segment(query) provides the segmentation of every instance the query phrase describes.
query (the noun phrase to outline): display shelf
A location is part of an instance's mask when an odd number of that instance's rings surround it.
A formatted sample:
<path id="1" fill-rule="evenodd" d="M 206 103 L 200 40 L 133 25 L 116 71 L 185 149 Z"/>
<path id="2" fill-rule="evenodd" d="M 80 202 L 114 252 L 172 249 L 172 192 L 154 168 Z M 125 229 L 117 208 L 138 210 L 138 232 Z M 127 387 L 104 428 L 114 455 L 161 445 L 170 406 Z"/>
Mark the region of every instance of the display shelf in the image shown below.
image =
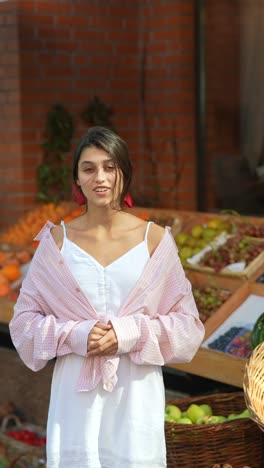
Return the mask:
<path id="1" fill-rule="evenodd" d="M 246 265 L 244 269 L 240 271 L 233 271 L 225 268 L 217 272 L 212 268 L 207 266 L 202 266 L 198 263 L 189 263 L 187 262 L 185 267 L 186 271 L 191 270 L 203 272 L 218 277 L 225 277 L 236 278 L 247 281 L 247 280 L 251 279 L 255 280 L 263 271 L 264 259 L 264 250 L 259 255 L 254 258 L 251 262 Z M 255 244 L 263 243 L 263 239 L 251 238 L 251 242 Z"/>
<path id="2" fill-rule="evenodd" d="M 212 334 L 213 331 L 221 324 L 223 320 L 230 312 L 233 308 L 237 301 L 235 293 L 243 286 L 244 282 L 241 281 L 241 279 L 234 278 L 218 277 L 207 274 L 191 271 L 187 271 L 186 275 L 193 287 L 197 287 L 214 286 L 220 289 L 230 291 L 231 294 L 225 302 L 208 318 L 204 324 L 205 328 L 205 339 Z"/>
<path id="3" fill-rule="evenodd" d="M 243 388 L 243 378 L 247 359 L 238 357 L 222 352 L 213 350 L 206 347 L 203 343 L 191 363 L 181 364 L 173 364 L 169 366 L 182 371 L 218 381 Z M 221 330 L 226 331 L 228 327 L 236 324 L 246 324 L 255 322 L 257 318 L 264 310 L 262 310 L 262 303 L 259 302 L 249 316 L 246 315 L 246 301 L 250 300 L 255 297 L 264 299 L 264 286 L 260 284 L 248 282 L 241 285 L 234 293 L 226 306 L 219 310 L 212 316 L 210 326 L 210 333 L 208 333 L 208 327 L 204 343 L 208 342 L 216 336 L 220 334 Z"/>
<path id="4" fill-rule="evenodd" d="M 213 272 L 207 273 L 185 269 L 186 275 L 190 280 L 192 284 L 201 285 L 212 282 L 221 287 L 231 290 L 232 294 L 230 298 L 210 317 L 205 324 L 205 340 L 210 337 L 250 294 L 263 294 L 264 286 L 254 282 L 264 271 L 264 257 L 259 263 L 257 268 L 250 278 L 249 282 L 247 278 L 228 277 L 224 275 L 215 275 Z M 245 369 L 246 359 L 237 357 L 210 349 L 201 346 L 192 361 L 193 362 L 182 364 L 169 364 L 164 367 L 170 369 L 174 368 L 179 371 L 196 376 L 209 379 L 233 386 L 242 388 L 243 377 Z M 220 216 L 227 216 L 215 213 L 208 213 L 166 209 L 149 208 L 141 207 L 134 207 L 128 210 L 133 214 L 141 217 L 145 219 L 150 219 L 159 215 L 165 219 L 167 216 L 170 221 L 173 221 L 173 234 L 178 230 L 182 230 L 194 223 L 198 223 Z M 0 298 L 0 325 L 8 334 L 8 326 L 13 314 L 13 310 L 15 302 L 4 298 Z M 263 224 L 264 218 L 249 217 L 243 216 L 240 220 Z"/>
<path id="5" fill-rule="evenodd" d="M 11 301 L 5 298 L 0 298 L 0 323 L 7 325 L 8 325 L 13 315 L 13 310 L 15 303 L 14 301 Z"/>
<path id="6" fill-rule="evenodd" d="M 170 364 L 165 367 L 174 368 L 181 371 L 217 381 L 233 386 L 242 388 L 243 379 L 246 361 L 245 359 L 239 358 L 219 352 L 207 349 L 200 348 L 191 362 L 184 364 Z"/>

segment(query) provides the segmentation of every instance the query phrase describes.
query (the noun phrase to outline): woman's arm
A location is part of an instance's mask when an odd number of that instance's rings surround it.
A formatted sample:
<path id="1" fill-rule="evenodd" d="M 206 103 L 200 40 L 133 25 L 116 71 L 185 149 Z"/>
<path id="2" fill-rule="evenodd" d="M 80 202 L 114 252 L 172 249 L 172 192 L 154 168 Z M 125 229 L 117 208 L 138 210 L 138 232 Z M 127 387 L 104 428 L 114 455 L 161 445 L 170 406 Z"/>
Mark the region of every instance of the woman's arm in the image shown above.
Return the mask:
<path id="1" fill-rule="evenodd" d="M 132 360 L 138 364 L 150 364 L 163 365 L 168 362 L 181 363 L 191 361 L 198 349 L 204 337 L 204 327 L 202 323 L 199 319 L 197 309 L 193 297 L 189 282 L 186 278 L 186 287 L 185 292 L 168 314 L 164 315 L 156 314 L 154 318 L 142 313 L 131 316 L 118 317 L 111 319 L 118 343 L 118 354 L 129 353 Z"/>
<path id="2" fill-rule="evenodd" d="M 137 313 L 132 315 L 110 318 L 118 341 L 118 354 L 129 353 L 132 360 L 139 364 L 153 364 L 162 365 L 169 362 L 187 362 L 191 361 L 198 349 L 204 337 L 204 327 L 199 318 L 199 315 L 193 295 L 191 285 L 186 276 L 178 255 L 176 246 L 174 242 L 171 243 L 171 257 L 176 259 L 171 270 L 167 274 L 164 289 L 163 300 L 154 317 L 147 313 Z M 149 234 L 149 245 L 150 253 L 152 254 L 160 241 L 164 231 L 159 227 L 154 224 Z M 165 313 L 159 314 L 161 307 L 166 309 L 166 297 L 172 294 L 175 298 L 174 305 Z"/>
<path id="3" fill-rule="evenodd" d="M 138 364 L 151 364 L 162 365 L 169 362 L 190 362 L 204 338 L 204 326 L 200 320 L 196 305 L 194 300 L 190 283 L 187 279 L 177 253 L 177 249 L 174 242 L 171 242 L 171 258 L 175 258 L 170 274 L 166 272 L 166 278 L 160 278 L 160 282 L 165 281 L 163 299 L 161 304 L 154 304 L 157 312 L 154 317 L 146 310 L 135 314 L 116 317 L 111 317 L 111 322 L 113 329 L 108 332 L 103 339 L 98 340 L 89 355 L 107 355 L 111 346 L 117 345 L 117 354 L 129 353 L 132 360 Z M 164 233 L 164 229 L 152 224 L 149 237 L 149 245 L 150 255 L 154 252 Z M 166 305 L 166 298 L 172 294 L 175 300 L 173 307 Z M 164 269 L 167 270 L 167 264 Z M 159 310 L 163 312 L 158 314 Z"/>
<path id="4" fill-rule="evenodd" d="M 34 285 L 30 280 L 29 273 L 23 282 L 18 300 L 14 308 L 14 315 L 9 324 L 10 333 L 12 341 L 18 353 L 25 364 L 32 370 L 37 371 L 41 369 L 46 365 L 48 361 L 58 356 L 62 356 L 71 353 L 73 353 L 85 356 L 87 352 L 87 341 L 89 333 L 97 320 L 91 320 L 79 321 L 58 319 L 54 314 L 46 314 L 44 310 L 43 301 Z"/>

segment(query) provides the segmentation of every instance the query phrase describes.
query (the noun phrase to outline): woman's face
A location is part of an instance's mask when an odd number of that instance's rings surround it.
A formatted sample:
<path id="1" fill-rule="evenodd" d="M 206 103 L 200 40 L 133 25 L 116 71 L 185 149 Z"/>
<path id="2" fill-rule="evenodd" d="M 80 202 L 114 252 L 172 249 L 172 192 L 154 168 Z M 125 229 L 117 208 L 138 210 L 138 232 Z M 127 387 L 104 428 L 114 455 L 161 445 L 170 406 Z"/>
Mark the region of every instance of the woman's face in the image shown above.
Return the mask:
<path id="1" fill-rule="evenodd" d="M 122 188 L 122 178 L 120 172 L 116 167 L 114 162 L 105 150 L 94 147 L 84 148 L 81 154 L 78 165 L 78 177 L 77 182 L 86 198 L 89 205 L 93 204 L 97 206 L 108 206 L 112 202 L 119 207 L 119 199 Z"/>

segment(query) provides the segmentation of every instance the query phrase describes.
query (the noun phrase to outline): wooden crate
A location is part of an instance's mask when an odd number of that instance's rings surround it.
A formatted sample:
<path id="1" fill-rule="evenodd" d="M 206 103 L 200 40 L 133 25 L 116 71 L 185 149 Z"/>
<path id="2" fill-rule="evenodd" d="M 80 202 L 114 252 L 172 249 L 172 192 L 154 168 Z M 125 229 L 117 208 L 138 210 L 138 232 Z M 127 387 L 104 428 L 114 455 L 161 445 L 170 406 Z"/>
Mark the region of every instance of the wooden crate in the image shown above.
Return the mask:
<path id="1" fill-rule="evenodd" d="M 194 358 L 190 363 L 178 364 L 170 364 L 169 367 L 175 368 L 181 371 L 222 382 L 231 385 L 243 388 L 243 381 L 247 359 L 234 356 L 222 352 L 209 349 L 201 346 Z M 259 296 L 264 297 L 264 285 L 247 281 L 242 284 L 234 293 L 230 299 L 225 303 L 225 307 L 218 310 L 211 318 L 209 330 L 207 328 L 207 337 L 208 337 L 223 324 L 226 319 L 252 294 Z"/>
<path id="2" fill-rule="evenodd" d="M 232 310 L 233 298 L 236 291 L 244 284 L 241 279 L 215 276 L 198 272 L 190 271 L 185 274 L 193 286 L 200 287 L 205 287 L 209 285 L 215 286 L 219 289 L 223 289 L 227 290 L 231 292 L 230 296 L 214 314 L 208 318 L 204 324 L 205 328 L 205 339 L 212 334 L 215 329 L 221 324 L 223 320 L 226 315 L 226 310 Z"/>
<path id="3" fill-rule="evenodd" d="M 191 270 L 218 277 L 223 277 L 234 278 L 247 281 L 248 280 L 255 281 L 264 271 L 264 250 L 251 262 L 249 263 L 243 271 L 238 272 L 234 272 L 227 269 L 224 269 L 218 272 L 216 272 L 213 268 L 204 266 L 200 266 L 199 264 L 195 264 L 185 263 L 184 267 L 186 271 Z M 263 242 L 263 239 L 252 238 L 252 242 Z"/>
<path id="4" fill-rule="evenodd" d="M 126 211 L 128 211 L 132 214 L 146 220 L 150 220 L 159 217 L 164 220 L 168 219 L 167 226 L 168 224 L 171 228 L 172 233 L 175 237 L 175 235 L 182 230 L 182 228 L 184 221 L 184 215 L 181 211 L 176 212 L 175 210 L 163 209 L 150 208 L 138 207 L 133 207 Z"/>
<path id="5" fill-rule="evenodd" d="M 13 316 L 13 311 L 15 303 L 15 301 L 8 300 L 7 298 L 3 297 L 1 297 L 0 300 L 0 323 L 6 324 L 8 325 L 10 321 Z"/>
<path id="6" fill-rule="evenodd" d="M 196 212 L 188 212 L 188 218 L 186 215 L 186 222 L 185 229 L 190 230 L 194 225 L 199 224 L 206 224 L 209 220 L 220 218 L 218 219 L 230 221 L 233 225 L 237 221 L 243 223 L 251 223 L 257 225 L 264 225 L 264 217 L 244 216 L 237 215 L 230 213 L 226 212 L 226 213 L 222 212 L 216 213 L 194 211 Z"/>

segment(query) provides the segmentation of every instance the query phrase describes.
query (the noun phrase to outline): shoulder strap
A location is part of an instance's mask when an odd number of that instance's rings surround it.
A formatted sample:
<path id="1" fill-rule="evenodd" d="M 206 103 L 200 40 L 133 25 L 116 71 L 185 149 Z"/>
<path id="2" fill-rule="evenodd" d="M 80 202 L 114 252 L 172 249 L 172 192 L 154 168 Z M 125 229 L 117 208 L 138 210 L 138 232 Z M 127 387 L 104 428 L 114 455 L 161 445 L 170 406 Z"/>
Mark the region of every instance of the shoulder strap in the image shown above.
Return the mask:
<path id="1" fill-rule="evenodd" d="M 64 238 L 67 238 L 66 231 L 66 229 L 64 221 L 62 219 L 61 223 L 62 229 L 63 227 Z"/>
<path id="2" fill-rule="evenodd" d="M 147 239 L 149 228 L 151 223 L 153 223 L 153 221 L 149 221 L 147 224 L 146 231 L 145 232 L 144 241 L 147 241 Z"/>

